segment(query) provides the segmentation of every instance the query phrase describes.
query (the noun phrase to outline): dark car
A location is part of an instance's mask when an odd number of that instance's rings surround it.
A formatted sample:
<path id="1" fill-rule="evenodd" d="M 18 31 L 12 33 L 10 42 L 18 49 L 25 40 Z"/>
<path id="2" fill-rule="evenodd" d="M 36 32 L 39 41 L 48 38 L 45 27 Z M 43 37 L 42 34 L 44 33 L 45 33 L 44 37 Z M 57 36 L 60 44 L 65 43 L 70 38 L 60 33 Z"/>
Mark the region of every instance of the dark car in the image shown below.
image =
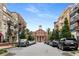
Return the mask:
<path id="1" fill-rule="evenodd" d="M 44 43 L 48 44 L 46 45 L 49 45 L 51 41 L 48 41 Z"/>
<path id="2" fill-rule="evenodd" d="M 50 46 L 57 47 L 58 45 L 58 40 L 52 40 L 54 41 L 50 41 L 49 44 Z"/>
<path id="3" fill-rule="evenodd" d="M 52 43 L 53 48 L 54 47 L 58 47 L 58 43 L 59 41 L 57 40 L 53 40 Z"/>
<path id="4" fill-rule="evenodd" d="M 62 50 L 68 49 L 72 49 L 77 50 L 78 48 L 78 44 L 75 38 L 63 38 L 59 41 L 58 46 L 58 48 Z"/>
<path id="5" fill-rule="evenodd" d="M 51 40 L 49 43 L 50 46 L 53 46 L 53 42 Z"/>

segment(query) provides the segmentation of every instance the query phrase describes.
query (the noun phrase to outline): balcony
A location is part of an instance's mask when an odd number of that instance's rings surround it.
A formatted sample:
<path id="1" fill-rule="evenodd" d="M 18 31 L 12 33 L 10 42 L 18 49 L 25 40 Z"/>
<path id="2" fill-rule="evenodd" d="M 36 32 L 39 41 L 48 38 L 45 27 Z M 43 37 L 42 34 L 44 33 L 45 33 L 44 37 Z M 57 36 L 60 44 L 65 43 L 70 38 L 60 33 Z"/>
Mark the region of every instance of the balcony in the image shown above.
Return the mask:
<path id="1" fill-rule="evenodd" d="M 73 18 L 74 20 L 74 22 L 79 21 L 79 13 L 76 13 Z"/>
<path id="2" fill-rule="evenodd" d="M 79 26 L 76 26 L 75 28 L 78 32 L 79 30 Z"/>

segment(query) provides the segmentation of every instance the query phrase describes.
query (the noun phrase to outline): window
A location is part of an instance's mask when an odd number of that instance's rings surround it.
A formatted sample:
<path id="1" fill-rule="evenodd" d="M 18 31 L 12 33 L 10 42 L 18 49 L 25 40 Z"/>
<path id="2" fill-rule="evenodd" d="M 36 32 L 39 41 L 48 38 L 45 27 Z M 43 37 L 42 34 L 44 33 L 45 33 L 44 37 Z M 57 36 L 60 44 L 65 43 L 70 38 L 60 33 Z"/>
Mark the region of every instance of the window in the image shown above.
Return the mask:
<path id="1" fill-rule="evenodd" d="M 70 29 L 74 29 L 75 28 L 75 24 L 71 25 L 70 24 Z"/>
<path id="2" fill-rule="evenodd" d="M 1 9 L 0 10 L 0 18 L 2 16 Z"/>
<path id="3" fill-rule="evenodd" d="M 79 7 L 74 7 L 73 10 L 77 9 Z"/>
<path id="4" fill-rule="evenodd" d="M 6 8 L 7 7 L 3 6 L 3 9 L 6 13 Z"/>
<path id="5" fill-rule="evenodd" d="M 2 27 L 2 22 L 0 22 L 0 30 Z"/>
<path id="6" fill-rule="evenodd" d="M 8 22 L 10 19 L 11 18 L 8 18 Z"/>
<path id="7" fill-rule="evenodd" d="M 4 15 L 3 14 L 3 19 L 6 20 L 6 16 Z"/>
<path id="8" fill-rule="evenodd" d="M 73 21 L 69 23 L 71 24 L 69 25 L 72 25 L 76 22 Z"/>

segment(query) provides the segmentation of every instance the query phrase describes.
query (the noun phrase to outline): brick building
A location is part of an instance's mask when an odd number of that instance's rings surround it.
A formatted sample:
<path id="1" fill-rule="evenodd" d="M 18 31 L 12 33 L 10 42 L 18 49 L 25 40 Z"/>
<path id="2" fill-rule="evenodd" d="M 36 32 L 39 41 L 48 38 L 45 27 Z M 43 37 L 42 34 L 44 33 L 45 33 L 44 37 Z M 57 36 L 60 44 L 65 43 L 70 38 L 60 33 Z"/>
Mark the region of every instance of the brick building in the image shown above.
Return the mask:
<path id="1" fill-rule="evenodd" d="M 40 25 L 39 28 L 39 29 L 34 32 L 32 32 L 32 36 L 33 36 L 36 42 L 46 42 L 48 40 L 48 36 L 47 32 L 44 31 L 41 27 Z"/>

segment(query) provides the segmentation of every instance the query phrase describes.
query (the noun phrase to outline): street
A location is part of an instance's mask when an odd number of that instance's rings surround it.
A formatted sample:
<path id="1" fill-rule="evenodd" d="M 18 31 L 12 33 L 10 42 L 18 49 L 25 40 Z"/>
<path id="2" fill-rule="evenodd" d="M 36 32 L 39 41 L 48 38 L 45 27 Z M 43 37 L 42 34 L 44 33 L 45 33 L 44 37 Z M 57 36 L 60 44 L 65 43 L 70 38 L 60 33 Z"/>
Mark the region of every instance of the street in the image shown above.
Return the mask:
<path id="1" fill-rule="evenodd" d="M 62 51 L 54 47 L 52 47 L 46 44 L 42 43 L 37 43 L 28 47 L 21 47 L 17 48 L 19 47 L 13 48 L 8 49 L 9 53 L 10 52 L 7 56 L 71 56 L 66 52 L 70 52 L 68 51 Z"/>

